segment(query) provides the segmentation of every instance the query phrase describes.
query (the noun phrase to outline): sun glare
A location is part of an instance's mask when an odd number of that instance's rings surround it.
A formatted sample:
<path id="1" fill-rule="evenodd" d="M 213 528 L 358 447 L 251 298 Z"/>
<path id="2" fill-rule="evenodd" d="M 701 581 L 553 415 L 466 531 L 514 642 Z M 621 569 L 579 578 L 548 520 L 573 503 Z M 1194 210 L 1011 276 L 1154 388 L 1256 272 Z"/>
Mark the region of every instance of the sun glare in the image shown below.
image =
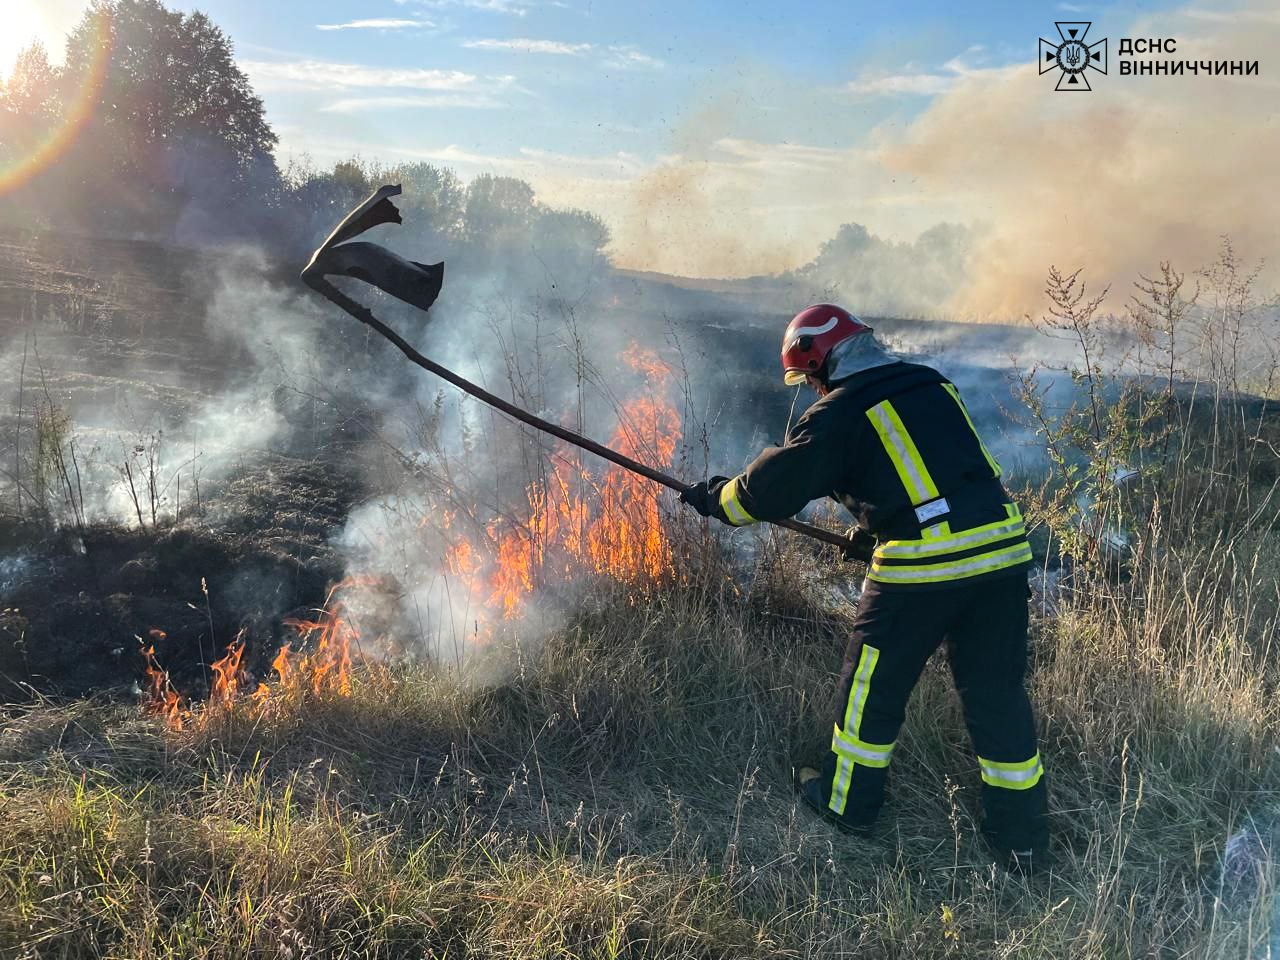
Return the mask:
<path id="1" fill-rule="evenodd" d="M 89 20 L 91 56 L 84 71 L 74 78 L 74 87 L 60 104 L 58 121 L 37 140 L 23 145 L 0 165 L 0 195 L 19 188 L 35 174 L 53 164 L 74 141 L 90 119 L 105 80 L 111 52 L 112 35 L 109 11 L 105 8 Z M 49 29 L 61 30 L 63 36 L 84 5 L 83 0 L 47 0 L 47 10 L 36 11 L 28 0 L 21 1 L 0 15 L 0 24 L 5 28 L 0 40 L 0 75 L 7 79 L 17 55 L 35 39 L 44 39 L 49 47 Z M 50 50 L 50 60 L 62 60 L 62 48 L 59 43 L 56 50 Z"/>
<path id="2" fill-rule="evenodd" d="M 56 64 L 61 62 L 65 37 L 81 18 L 88 5 L 88 0 L 0 0 L 0 79 L 7 80 L 21 51 L 37 41 L 44 42 L 51 61 Z"/>
<path id="3" fill-rule="evenodd" d="M 26 0 L 18 0 L 13 4 L 6 4 L 7 9 L 0 15 L 0 77 L 7 81 L 19 53 L 37 39 L 42 32 L 43 23 L 35 11 L 34 5 Z"/>

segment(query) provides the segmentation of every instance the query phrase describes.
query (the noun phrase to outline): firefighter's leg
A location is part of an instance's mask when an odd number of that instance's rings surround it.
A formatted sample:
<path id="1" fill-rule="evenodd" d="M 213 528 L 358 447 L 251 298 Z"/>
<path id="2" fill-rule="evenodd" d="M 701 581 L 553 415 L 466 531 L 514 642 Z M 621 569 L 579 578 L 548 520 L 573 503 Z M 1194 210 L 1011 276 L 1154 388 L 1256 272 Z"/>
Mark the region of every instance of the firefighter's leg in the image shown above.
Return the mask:
<path id="1" fill-rule="evenodd" d="M 876 819 L 883 801 L 891 755 L 904 717 L 906 704 L 928 658 L 943 638 L 947 600 L 922 605 L 919 595 L 872 589 L 862 596 L 838 687 L 832 745 L 810 799 L 844 824 L 853 827 L 867 827 Z"/>
<path id="2" fill-rule="evenodd" d="M 963 704 L 966 721 L 980 768 L 985 816 L 983 830 L 994 847 L 1007 852 L 1042 851 L 1048 847 L 1047 785 L 1038 748 L 1031 704 L 1024 685 L 1028 621 L 1026 584 L 1021 577 L 1008 577 L 973 586 L 966 607 L 947 636 L 952 673 Z"/>

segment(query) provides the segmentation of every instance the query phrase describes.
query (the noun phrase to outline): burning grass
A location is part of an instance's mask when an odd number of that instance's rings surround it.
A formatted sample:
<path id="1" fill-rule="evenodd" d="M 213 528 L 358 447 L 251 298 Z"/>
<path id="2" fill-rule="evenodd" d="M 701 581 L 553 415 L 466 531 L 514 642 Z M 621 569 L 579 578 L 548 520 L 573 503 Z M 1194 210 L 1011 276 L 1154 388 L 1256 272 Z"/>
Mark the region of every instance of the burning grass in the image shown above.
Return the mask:
<path id="1" fill-rule="evenodd" d="M 284 625 L 296 632 L 296 639 L 283 642 L 270 663 L 271 681 L 257 680 L 256 687 L 244 661 L 247 648 L 246 630 L 239 631 L 222 656 L 209 665 L 211 681 L 206 702 L 188 709 L 166 673 L 157 662 L 154 642 L 141 648 L 147 682 L 142 691 L 143 712 L 163 718 L 170 730 L 179 731 L 193 721 L 200 727 L 221 721 L 247 700 L 258 714 L 275 709 L 279 701 L 308 697 L 351 696 L 352 690 L 353 651 L 360 645 L 360 633 L 345 604 L 343 591 L 361 584 L 350 577 L 329 588 L 324 605 L 305 618 L 286 618 Z M 150 630 L 152 640 L 168 638 L 162 630 Z"/>
<path id="2" fill-rule="evenodd" d="M 315 611 L 289 616 L 285 643 L 252 649 L 242 636 L 213 661 L 210 698 L 168 657 L 178 626 L 143 646 L 148 712 L 98 699 L 12 707 L 0 736 L 0 955 L 229 957 L 430 956 L 718 957 L 1261 957 L 1276 952 L 1276 845 L 1280 840 L 1280 670 L 1274 649 L 1280 545 L 1272 522 L 1207 538 L 1185 494 L 1156 503 L 1140 554 L 1121 583 L 1080 567 L 1052 614 L 1037 621 L 1030 681 L 1040 717 L 1053 807 L 1055 872 L 1028 882 L 996 872 L 977 836 L 979 783 L 946 667 L 936 660 L 925 672 L 896 753 L 884 831 L 870 841 L 838 835 L 795 803 L 789 769 L 825 751 L 831 691 L 851 612 L 816 594 L 819 568 L 792 540 L 768 540 L 750 577 L 724 563 L 715 545 L 663 517 L 653 489 L 621 474 L 593 473 L 558 449 L 545 475 L 524 487 L 523 509 L 497 520 L 420 512 L 409 528 L 443 519 L 444 572 L 466 588 L 479 642 L 459 665 L 367 662 L 352 599 L 368 582 L 341 583 Z M 682 426 L 652 388 L 628 399 L 613 444 L 657 464 L 670 458 Z M 535 590 L 583 577 L 590 593 L 542 643 L 522 642 Z M 667 375 L 651 357 L 631 358 L 651 386 Z M 1221 476 L 1202 472 L 1215 495 L 1250 489 Z M 197 564 L 157 562 L 154 577 L 195 570 Z M 188 581 L 165 610 L 179 610 L 195 592 Z M 1263 519 L 1270 492 L 1244 515 Z M 209 608 L 190 616 L 185 630 L 201 628 Z"/>
<path id="3" fill-rule="evenodd" d="M 805 581 L 808 558 L 770 555 L 745 595 L 715 566 L 637 599 L 624 585 L 535 651 L 489 646 L 476 656 L 517 665 L 500 684 L 432 666 L 353 667 L 349 696 L 276 696 L 267 712 L 250 696 L 237 698 L 215 725 L 191 723 L 179 731 L 107 703 L 34 707 L 12 714 L 0 746 L 0 903 L 0 945 L 35 956 L 779 956 L 1263 956 L 1271 928 L 1280 775 L 1271 616 L 1237 617 L 1243 584 L 1226 577 L 1193 594 L 1194 556 L 1167 580 L 1140 621 L 1106 598 L 1070 597 L 1060 618 L 1038 621 L 1032 686 L 1040 710 L 1053 795 L 1056 872 L 1029 882 L 995 873 L 975 835 L 979 785 L 944 665 L 927 669 L 895 759 L 890 812 L 881 836 L 869 841 L 837 835 L 797 806 L 787 781 L 790 764 L 819 752 L 845 622 L 810 598 L 775 594 L 772 583 Z M 1230 562 L 1280 564 L 1280 549 L 1270 537 Z"/>
<path id="4" fill-rule="evenodd" d="M 446 543 L 445 572 L 457 582 L 461 593 L 479 601 L 477 633 L 488 639 L 496 622 L 519 620 L 531 595 L 540 587 L 598 575 L 642 590 L 669 581 L 673 574 L 671 541 L 660 505 L 663 488 L 618 466 L 608 465 L 601 471 L 576 450 L 563 444 L 550 459 L 548 475 L 529 484 L 525 492 L 527 512 L 518 522 L 494 520 L 486 525 L 480 543 L 457 528 L 452 514 L 445 513 L 441 527 Z M 617 426 L 607 445 L 623 454 L 663 468 L 671 464 L 682 437 L 680 416 L 664 395 L 673 372 L 657 355 L 633 345 L 622 357 L 644 386 L 620 407 Z"/>

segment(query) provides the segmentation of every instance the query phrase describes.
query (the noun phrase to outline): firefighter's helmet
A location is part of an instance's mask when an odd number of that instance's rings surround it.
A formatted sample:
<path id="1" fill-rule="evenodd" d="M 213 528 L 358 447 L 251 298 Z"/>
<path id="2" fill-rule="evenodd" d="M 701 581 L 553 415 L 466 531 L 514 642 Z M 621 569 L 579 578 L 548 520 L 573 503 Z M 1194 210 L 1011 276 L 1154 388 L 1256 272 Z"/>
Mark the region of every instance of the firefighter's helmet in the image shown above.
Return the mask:
<path id="1" fill-rule="evenodd" d="M 781 356 L 785 384 L 794 386 L 804 382 L 807 375 L 820 374 L 833 348 L 852 337 L 871 332 L 872 328 L 842 308 L 829 304 L 818 304 L 806 308 L 791 320 L 784 335 Z"/>

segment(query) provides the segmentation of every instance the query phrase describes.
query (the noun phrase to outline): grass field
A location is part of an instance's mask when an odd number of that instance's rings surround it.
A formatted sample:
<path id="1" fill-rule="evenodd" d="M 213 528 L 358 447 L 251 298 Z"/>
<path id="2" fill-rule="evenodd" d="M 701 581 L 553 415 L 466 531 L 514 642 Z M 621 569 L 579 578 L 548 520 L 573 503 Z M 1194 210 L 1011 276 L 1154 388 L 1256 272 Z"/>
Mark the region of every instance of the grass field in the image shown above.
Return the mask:
<path id="1" fill-rule="evenodd" d="M 535 650 L 493 649 L 472 668 L 482 684 L 445 670 L 379 666 L 358 670 L 351 696 L 280 695 L 263 707 L 209 708 L 178 732 L 124 704 L 90 700 L 12 710 L 3 731 L 0 800 L 0 942 L 6 955 L 39 957 L 462 956 L 561 957 L 816 956 L 1265 957 L 1272 934 L 1274 867 L 1270 852 L 1280 793 L 1275 656 L 1269 644 L 1275 605 L 1248 588 L 1272 553 L 1201 560 L 1142 587 L 1150 599 L 1139 611 L 1106 596 L 1069 597 L 1058 615 L 1036 621 L 1031 688 L 1040 713 L 1053 807 L 1055 871 L 1026 881 L 995 870 L 976 837 L 978 782 L 946 671 L 935 659 L 918 688 L 895 761 L 888 815 L 874 840 L 839 836 L 797 805 L 788 783 L 789 765 L 820 752 L 845 622 L 824 603 L 779 592 L 780 575 L 806 559 L 772 555 L 750 588 L 735 587 L 714 560 L 686 583 L 636 598 L 615 591 Z M 493 662 L 509 673 L 493 683 Z"/>
<path id="2" fill-rule="evenodd" d="M 1037 573 L 1029 680 L 1049 778 L 1054 869 L 1030 879 L 1004 875 L 979 841 L 979 779 L 944 662 L 935 657 L 918 686 L 896 751 L 886 814 L 875 838 L 841 836 L 795 802 L 789 771 L 826 750 L 835 680 L 854 609 L 839 588 L 862 574 L 773 533 L 750 553 L 664 512 L 674 564 L 629 586 L 603 576 L 579 582 L 561 624 L 547 636 L 531 619 L 501 629 L 460 667 L 415 659 L 357 658 L 349 684 L 281 680 L 262 696 L 212 697 L 174 726 L 127 692 L 140 666 L 117 651 L 161 620 L 175 635 L 161 653 L 177 684 L 200 696 L 206 628 L 253 623 L 255 676 L 266 677 L 285 612 L 313 602 L 344 567 L 330 539 L 359 499 L 432 479 L 391 458 L 405 475 L 369 491 L 314 450 L 310 460 L 275 456 L 239 469 L 217 502 L 125 528 L 33 518 L 0 537 L 5 563 L 26 564 L 41 578 L 18 610 L 0 608 L 0 668 L 30 696 L 4 709 L 0 738 L 0 958 L 621 957 L 827 957 L 1260 958 L 1280 955 L 1276 888 L 1280 834 L 1280 664 L 1274 642 L 1280 609 L 1280 437 L 1263 390 L 1241 373 L 1240 319 L 1225 309 L 1204 344 L 1211 370 L 1187 395 L 1172 336 L 1189 314 L 1168 271 L 1138 321 L 1142 347 L 1171 358 L 1124 382 L 1102 373 L 1096 352 L 1107 344 L 1072 277 L 1053 276 L 1057 328 L 1093 358 L 1070 370 L 1080 401 L 1064 411 L 1024 397 L 1051 458 L 1044 486 L 1020 479 L 1037 555 L 1055 568 Z M 1098 482 L 1124 461 L 1143 465 L 1139 490 L 1099 495 Z M 1122 563 L 1098 554 L 1111 512 L 1133 535 Z M 41 674 L 74 693 L 53 700 L 32 685 Z M 260 588 L 241 593 L 221 587 L 228 579 Z M 237 596 L 272 598 L 241 610 Z"/>

